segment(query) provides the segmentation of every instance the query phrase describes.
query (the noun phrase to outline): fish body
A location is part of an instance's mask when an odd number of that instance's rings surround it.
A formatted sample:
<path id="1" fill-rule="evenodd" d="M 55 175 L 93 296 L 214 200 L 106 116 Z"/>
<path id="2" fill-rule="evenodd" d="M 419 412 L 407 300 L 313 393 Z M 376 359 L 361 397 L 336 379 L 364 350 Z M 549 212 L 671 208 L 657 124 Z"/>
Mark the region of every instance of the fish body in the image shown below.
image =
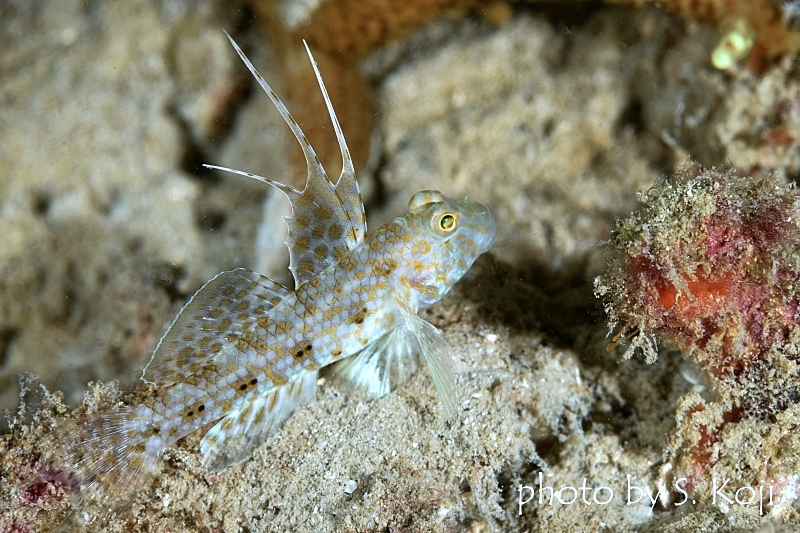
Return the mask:
<path id="1" fill-rule="evenodd" d="M 422 191 L 411 197 L 408 213 L 389 222 L 368 237 L 362 201 L 345 141 L 315 63 L 311 59 L 343 153 L 343 171 L 336 185 L 330 182 L 301 130 L 272 90 L 231 38 L 232 45 L 278 108 L 303 148 L 308 166 L 308 181 L 302 192 L 262 177 L 222 167 L 210 167 L 246 175 L 280 188 L 292 201 L 288 240 L 294 291 L 259 274 L 242 268 L 220 273 L 201 288 L 184 307 L 158 345 L 141 378 L 156 392 L 143 403 L 101 413 L 51 437 L 52 448 L 63 457 L 63 467 L 75 479 L 84 501 L 108 504 L 131 492 L 154 466 L 164 449 L 195 430 L 214 424 L 200 442 L 204 465 L 215 472 L 246 459 L 298 407 L 315 398 L 318 369 L 341 360 L 334 373 L 378 397 L 389 392 L 416 370 L 415 352 L 426 361 L 447 413 L 455 411 L 455 374 L 446 343 L 437 329 L 416 314 L 440 299 L 494 241 L 494 220 L 486 207 L 468 200 L 452 200 L 435 191 Z"/>

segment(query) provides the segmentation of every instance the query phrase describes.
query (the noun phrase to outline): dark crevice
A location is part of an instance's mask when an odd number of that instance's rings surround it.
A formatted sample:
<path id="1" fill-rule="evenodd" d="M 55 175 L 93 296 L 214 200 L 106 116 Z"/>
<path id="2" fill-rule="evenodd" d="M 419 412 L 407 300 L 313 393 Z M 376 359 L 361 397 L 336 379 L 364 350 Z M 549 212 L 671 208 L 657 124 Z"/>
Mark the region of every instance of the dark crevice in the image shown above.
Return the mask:
<path id="1" fill-rule="evenodd" d="M 788 181 L 796 185 L 800 185 L 800 170 L 793 167 L 788 167 L 786 170 L 786 176 Z"/>
<path id="2" fill-rule="evenodd" d="M 243 3 L 242 5 L 238 6 L 237 11 L 240 15 L 235 23 L 235 27 L 231 33 L 235 39 L 239 35 L 252 33 L 254 30 L 257 19 L 256 13 L 253 10 L 248 3 Z"/>
<path id="3" fill-rule="evenodd" d="M 368 198 L 362 198 L 364 205 L 366 211 L 379 210 L 385 207 L 388 203 L 388 197 L 383 183 L 380 177 L 382 176 L 388 163 L 385 154 L 381 153 L 379 160 L 371 171 L 363 173 L 363 176 L 367 177 L 373 181 L 374 185 L 371 193 Z"/>
<path id="4" fill-rule="evenodd" d="M 622 130 L 627 126 L 631 127 L 633 131 L 637 136 L 642 134 L 645 130 L 645 118 L 643 112 L 643 106 L 641 101 L 637 98 L 631 98 L 628 102 L 626 106 L 620 114 L 617 124 L 617 129 Z"/>
<path id="5" fill-rule="evenodd" d="M 178 289 L 186 274 L 183 267 L 173 264 L 164 263 L 156 267 L 157 272 L 155 284 L 165 292 L 171 302 L 185 302 L 188 298 L 189 294 Z"/>
<path id="6" fill-rule="evenodd" d="M 132 236 L 126 241 L 125 245 L 125 249 L 131 254 L 136 254 L 142 250 L 144 246 L 144 239 L 140 236 Z"/>
<path id="7" fill-rule="evenodd" d="M 72 261 L 67 265 L 66 276 L 66 282 L 64 288 L 64 296 L 66 300 L 66 320 L 77 326 L 83 325 L 87 317 L 81 313 L 81 309 L 79 305 L 80 299 L 79 295 L 84 293 L 84 281 L 79 269 Z"/>
<path id="8" fill-rule="evenodd" d="M 201 211 L 196 214 L 196 225 L 202 230 L 210 232 L 218 231 L 224 228 L 227 221 L 227 215 L 222 212 L 208 210 L 210 211 Z"/>
<path id="9" fill-rule="evenodd" d="M 551 138 L 553 133 L 555 129 L 556 124 L 554 119 L 551 118 L 546 120 L 543 126 L 542 131 L 542 138 L 546 140 Z"/>
<path id="10" fill-rule="evenodd" d="M 41 192 L 35 192 L 32 197 L 31 208 L 34 214 L 42 218 L 47 217 L 52 201 L 49 193 Z"/>
<path id="11" fill-rule="evenodd" d="M 7 364 L 10 347 L 19 333 L 17 328 L 8 327 L 0 329 L 0 368 L 3 368 Z"/>
<path id="12" fill-rule="evenodd" d="M 179 167 L 191 177 L 205 185 L 216 185 L 221 179 L 215 172 L 202 166 L 211 162 L 212 158 L 206 152 L 193 138 L 191 134 L 190 126 L 186 120 L 180 114 L 176 108 L 172 107 L 167 111 L 179 127 L 181 134 L 181 140 L 184 147 L 180 160 Z"/>
<path id="13" fill-rule="evenodd" d="M 235 127 L 238 111 L 249 99 L 253 86 L 252 78 L 247 71 L 237 69 L 235 77 L 232 81 L 231 92 L 221 104 L 224 108 L 218 110 L 217 117 L 211 127 L 212 131 L 207 132 L 208 138 L 194 134 L 191 122 L 181 113 L 178 101 L 182 98 L 179 90 L 166 110 L 168 116 L 173 119 L 181 133 L 181 140 L 184 148 L 180 163 L 181 169 L 204 184 L 216 184 L 220 179 L 214 172 L 202 166 L 213 162 L 212 154 L 215 150 L 212 145 L 218 144 L 223 141 Z M 234 11 L 229 11 L 233 20 L 220 21 L 230 32 L 239 45 L 248 53 L 250 48 L 249 44 L 261 36 L 254 36 L 255 14 L 249 7 L 243 5 Z M 179 62 L 176 56 L 178 41 L 177 36 L 169 45 L 165 54 L 165 63 L 172 67 L 172 76 L 179 79 L 179 74 L 174 68 Z"/>
<path id="14" fill-rule="evenodd" d="M 541 16 L 547 20 L 554 29 L 565 37 L 560 42 L 560 47 L 557 55 L 553 57 L 553 61 L 547 63 L 554 73 L 560 71 L 568 65 L 574 48 L 574 42 L 572 38 L 573 32 L 579 30 L 589 23 L 597 12 L 604 7 L 600 2 L 582 2 L 576 3 L 531 4 L 519 7 L 520 10 Z"/>
<path id="15" fill-rule="evenodd" d="M 555 28 L 561 28 L 564 33 L 570 33 L 590 22 L 595 14 L 602 9 L 608 9 L 602 2 L 595 1 L 593 2 L 582 2 L 531 4 L 522 4 L 518 9 L 532 13 L 541 15 L 549 21 Z"/>

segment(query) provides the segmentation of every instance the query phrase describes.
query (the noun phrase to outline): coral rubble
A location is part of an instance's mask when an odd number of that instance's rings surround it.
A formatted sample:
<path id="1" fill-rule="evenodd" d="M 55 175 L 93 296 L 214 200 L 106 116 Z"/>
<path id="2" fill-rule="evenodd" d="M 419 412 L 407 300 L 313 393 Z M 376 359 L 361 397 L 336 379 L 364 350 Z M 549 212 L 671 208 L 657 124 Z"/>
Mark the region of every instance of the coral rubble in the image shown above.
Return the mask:
<path id="1" fill-rule="evenodd" d="M 800 277 L 800 196 L 795 188 L 770 177 L 757 180 L 689 163 L 639 196 L 644 207 L 619 222 L 611 244 L 619 253 L 606 274 L 596 279 L 596 294 L 604 299 L 611 326 L 622 326 L 616 337 L 633 336 L 626 357 L 641 347 L 650 362 L 656 359 L 656 337 L 681 351 L 708 373 L 716 399 L 707 403 L 695 393 L 684 398 L 677 413 L 678 426 L 671 438 L 675 479 L 685 477 L 687 488 L 702 491 L 718 477 L 726 476 L 751 486 L 771 484 L 777 497 L 796 498 L 786 485 L 774 481 L 791 471 L 786 464 L 798 461 L 790 451 L 798 446 L 792 434 L 800 390 L 800 374 L 797 367 L 800 332 L 800 299 L 797 282 Z"/>

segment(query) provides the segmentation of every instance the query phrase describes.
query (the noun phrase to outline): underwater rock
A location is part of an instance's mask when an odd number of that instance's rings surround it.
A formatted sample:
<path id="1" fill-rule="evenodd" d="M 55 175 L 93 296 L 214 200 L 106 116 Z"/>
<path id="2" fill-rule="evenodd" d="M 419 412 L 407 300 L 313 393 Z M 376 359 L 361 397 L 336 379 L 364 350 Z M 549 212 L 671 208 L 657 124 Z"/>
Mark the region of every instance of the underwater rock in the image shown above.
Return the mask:
<path id="1" fill-rule="evenodd" d="M 596 294 L 603 299 L 612 329 L 620 328 L 614 338 L 614 343 L 630 339 L 626 357 L 641 349 L 650 363 L 657 359 L 656 339 L 679 350 L 706 372 L 715 398 L 709 403 L 694 392 L 681 400 L 677 415 L 678 426 L 670 438 L 674 479 L 685 478 L 685 489 L 703 493 L 716 478 L 729 478 L 752 487 L 771 482 L 775 498 L 796 499 L 794 489 L 770 480 L 789 476 L 798 456 L 787 452 L 798 447 L 793 431 L 800 394 L 800 286 L 800 195 L 795 187 L 771 177 L 756 180 L 728 171 L 688 164 L 640 195 L 643 207 L 620 221 L 609 244 L 617 253 L 607 272 L 595 280 Z"/>

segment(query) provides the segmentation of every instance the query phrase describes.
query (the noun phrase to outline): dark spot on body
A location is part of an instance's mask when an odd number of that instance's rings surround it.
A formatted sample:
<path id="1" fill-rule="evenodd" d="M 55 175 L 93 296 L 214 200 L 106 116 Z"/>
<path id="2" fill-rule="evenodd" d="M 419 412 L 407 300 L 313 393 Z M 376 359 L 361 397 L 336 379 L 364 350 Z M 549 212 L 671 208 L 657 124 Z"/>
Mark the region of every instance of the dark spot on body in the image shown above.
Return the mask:
<path id="1" fill-rule="evenodd" d="M 301 347 L 296 350 L 293 357 L 295 362 L 301 362 L 311 356 L 312 345 L 308 344 L 304 347 L 306 348 Z"/>
<path id="2" fill-rule="evenodd" d="M 365 319 L 369 312 L 367 308 L 363 306 L 363 308 L 348 319 L 348 322 L 360 325 L 364 323 Z"/>

